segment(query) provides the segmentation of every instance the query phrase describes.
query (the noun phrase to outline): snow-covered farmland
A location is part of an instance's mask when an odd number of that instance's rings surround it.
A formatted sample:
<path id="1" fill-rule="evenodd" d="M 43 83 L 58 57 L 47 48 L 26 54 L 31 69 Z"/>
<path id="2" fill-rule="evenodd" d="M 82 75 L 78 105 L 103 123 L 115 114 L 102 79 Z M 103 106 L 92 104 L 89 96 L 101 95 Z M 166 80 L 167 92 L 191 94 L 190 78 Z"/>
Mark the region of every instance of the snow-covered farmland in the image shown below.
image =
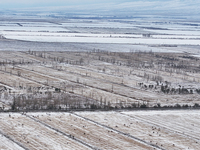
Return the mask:
<path id="1" fill-rule="evenodd" d="M 130 34 L 97 34 L 81 33 L 53 33 L 37 32 L 21 32 L 15 31 L 17 32 L 5 31 L 1 31 L 0 34 L 4 36 L 39 36 L 44 37 L 42 36 L 49 37 L 86 37 L 103 38 L 109 38 L 107 37 L 114 38 L 142 38 L 142 35 L 134 34 L 128 35 Z"/>
<path id="2" fill-rule="evenodd" d="M 64 112 L 56 113 L 47 112 L 33 113 L 0 113 L 0 139 L 5 142 L 0 142 L 0 148 L 5 149 L 42 149 L 117 149 L 162 149 L 172 149 L 176 150 L 181 149 L 198 149 L 200 145 L 199 128 L 199 110 L 182 110 L 178 111 L 172 110 L 167 111 L 128 111 L 114 112 L 116 111 L 108 112 L 74 112 L 68 113 Z"/>
<path id="3" fill-rule="evenodd" d="M 133 116 L 133 117 L 142 121 L 143 120 L 147 122 L 152 123 L 159 126 L 160 125 L 167 129 L 172 130 L 176 132 L 192 138 L 195 139 L 199 140 L 200 131 L 199 128 L 200 124 L 198 121 L 200 118 L 199 111 L 192 110 L 190 111 L 173 111 L 173 113 L 170 111 L 162 111 L 158 113 L 159 112 L 152 112 L 150 113 L 138 111 L 139 112 L 126 112 L 122 113 L 125 114 L 129 116 Z"/>
<path id="4" fill-rule="evenodd" d="M 158 34 L 162 34 L 177 35 L 181 35 L 185 36 L 188 35 L 195 36 L 199 36 L 200 35 L 200 31 L 199 30 L 197 31 L 189 31 L 185 30 L 187 31 L 183 30 L 152 30 L 146 29 L 146 31 L 154 32 Z"/>
<path id="5" fill-rule="evenodd" d="M 94 52 L 59 52 L 47 51 L 9 52 L 0 52 L 0 60 L 1 64 L 0 68 L 1 92 L 1 101 L 6 104 L 8 108 L 12 106 L 14 99 L 18 101 L 16 109 L 48 109 L 47 105 L 53 109 L 69 109 L 74 108 L 89 109 L 92 107 L 91 102 L 103 109 L 109 106 L 113 108 L 141 107 L 143 103 L 148 107 L 155 107 L 159 104 L 160 107 L 176 107 L 180 105 L 180 107 L 192 107 L 199 104 L 199 96 L 200 82 L 198 66 L 200 60 L 188 54 L 169 53 L 165 54 L 161 53 L 131 52 L 127 53 L 101 52 Z M 70 93 L 72 97 L 77 99 L 74 102 L 66 98 Z M 163 61 L 166 61 L 161 67 L 160 63 Z M 175 61 L 172 67 L 170 61 Z M 29 101 L 34 98 L 36 101 Z M 28 100 L 24 102 L 24 99 Z"/>
<path id="6" fill-rule="evenodd" d="M 138 45 L 189 45 L 200 45 L 200 32 L 198 26 L 195 27 L 176 22 L 171 22 L 170 24 L 166 22 L 161 22 L 157 23 L 153 21 L 143 21 L 139 19 L 133 20 L 100 20 L 76 20 L 72 19 L 65 21 L 66 20 L 60 21 L 61 20 L 53 21 L 43 21 L 33 22 L 29 21 L 25 22 L 18 21 L 5 21 L 0 24 L 0 34 L 7 39 L 27 41 L 36 42 L 46 42 L 69 43 L 85 43 L 108 44 L 115 44 Z"/>
<path id="7" fill-rule="evenodd" d="M 189 111 L 140 111 L 114 112 L 95 112 L 97 113 L 83 112 L 77 113 L 79 115 L 95 121 L 96 122 L 100 123 L 116 130 L 120 130 L 128 135 L 131 135 L 144 140 L 150 143 L 158 146 L 164 149 L 198 149 L 200 140 L 199 131 L 198 126 L 199 128 L 199 110 L 193 111 L 187 110 Z"/>
<path id="8" fill-rule="evenodd" d="M 47 36 L 49 37 L 43 36 L 29 36 L 21 35 L 23 36 L 13 35 L 4 35 L 6 38 L 11 39 L 28 41 L 47 42 L 60 42 L 79 43 L 101 43 L 114 44 L 112 43 L 121 44 L 138 44 L 163 45 L 200 45 L 200 41 L 191 39 L 192 40 L 178 39 L 149 39 L 133 38 L 135 39 L 129 38 L 106 38 L 99 37 L 101 38 L 89 37 L 59 37 Z"/>
<path id="9" fill-rule="evenodd" d="M 10 140 L 0 133 L 0 149 L 3 150 L 24 150 L 24 149 L 12 141 Z"/>
<path id="10" fill-rule="evenodd" d="M 43 27 L 25 26 L 26 27 L 22 26 L 24 27 L 18 26 L 0 26 L 0 31 L 16 31 L 31 32 L 65 32 L 70 31 L 61 27 L 50 27 L 52 26 L 48 27 L 50 26 L 45 27 L 41 26 Z"/>
<path id="11" fill-rule="evenodd" d="M 0 27 L 0 111 L 17 111 L 22 113 L 0 113 L 0 149 L 101 149 L 198 149 L 200 145 L 199 110 L 189 110 L 200 108 L 200 59 L 192 56 L 199 56 L 200 40 L 199 23 L 192 24 L 174 21 L 170 23 L 166 21 L 157 22 L 150 19 L 146 21 L 142 19 L 124 20 L 113 20 L 73 19 L 31 20 L 25 21 L 17 20 L 1 21 Z M 117 110 L 104 112 L 80 112 L 80 110 Z M 170 111 L 124 111 L 127 110 L 146 110 L 155 109 L 163 110 L 167 109 Z M 185 111 L 171 111 L 178 108 Z M 57 113 L 43 111 L 52 111 L 60 111 Z M 33 113 L 28 111 L 41 111 Z"/>
<path id="12" fill-rule="evenodd" d="M 122 148 L 129 149 L 152 149 L 154 148 L 148 145 L 149 144 L 141 143 L 141 141 L 140 141 L 132 139 L 117 133 L 118 132 L 109 131 L 109 129 L 104 128 L 95 123 L 86 120 L 82 118 L 72 114 L 66 113 L 48 113 L 48 115 L 43 115 L 42 113 L 38 114 L 32 113 L 27 115 L 35 116 L 39 120 L 51 126 L 52 127 L 57 129 L 65 133 L 69 133 L 74 137 L 91 145 L 99 149 L 124 149 Z M 119 141 L 124 141 L 122 142 L 117 142 Z"/>
<path id="13" fill-rule="evenodd" d="M 103 28 L 101 27 L 106 28 L 118 28 L 116 29 L 121 28 L 135 28 L 135 29 L 137 28 L 133 26 L 135 25 L 120 22 L 106 21 L 108 20 L 101 21 L 95 20 L 81 21 L 80 19 L 80 22 L 77 22 L 77 20 L 72 21 L 74 22 L 70 21 L 72 22 L 62 23 L 63 28 L 64 27 L 78 27 L 76 28 L 84 27 L 88 27 L 86 28 L 90 27 Z"/>
<path id="14" fill-rule="evenodd" d="M 4 135 L 6 135 L 8 139 L 10 139 L 15 142 L 15 145 L 20 145 L 22 148 L 27 149 L 31 149 L 35 150 L 40 149 L 69 149 L 78 149 L 76 150 L 83 149 L 89 149 L 84 145 L 80 143 L 73 140 L 67 136 L 64 136 L 60 133 L 56 132 L 56 131 L 41 124 L 21 114 L 11 114 L 5 113 L 1 114 L 0 115 L 0 132 L 4 133 Z M 5 145 L 3 144 L 5 143 L 0 143 L 0 147 Z M 8 145 L 6 146 L 10 148 L 10 149 L 13 148 Z"/>

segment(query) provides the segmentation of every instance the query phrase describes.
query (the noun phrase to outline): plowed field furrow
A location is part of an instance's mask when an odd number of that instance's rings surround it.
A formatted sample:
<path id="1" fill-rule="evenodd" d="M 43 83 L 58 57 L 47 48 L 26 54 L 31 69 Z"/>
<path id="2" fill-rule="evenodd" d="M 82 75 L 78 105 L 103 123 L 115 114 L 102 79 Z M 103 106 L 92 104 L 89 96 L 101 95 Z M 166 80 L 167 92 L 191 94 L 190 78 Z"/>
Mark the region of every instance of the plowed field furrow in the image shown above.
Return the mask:
<path id="1" fill-rule="evenodd" d="M 162 113 L 148 114 L 150 115 L 143 113 L 145 114 L 140 115 L 137 113 L 133 114 L 128 112 L 123 112 L 123 114 L 135 119 L 140 120 L 147 123 L 154 125 L 155 125 L 171 132 L 173 132 L 180 135 L 194 140 L 194 141 L 200 141 L 199 134 L 199 128 L 195 126 L 199 126 L 199 122 L 196 120 L 199 120 L 199 115 L 195 114 L 193 114 L 197 117 L 191 118 L 193 115 L 192 113 L 186 114 L 181 114 L 179 111 L 180 115 L 178 115 L 171 113 L 170 115 L 166 110 L 166 114 Z M 188 120 L 184 123 L 180 123 L 179 121 L 184 119 L 184 120 Z M 195 127 L 193 129 L 191 126 L 193 126 Z M 194 120 L 192 121 L 190 123 L 190 120 Z M 176 113 L 176 111 L 173 112 Z M 193 123 L 192 125 L 190 124 Z M 193 142 L 195 143 L 197 142 Z"/>
<path id="2" fill-rule="evenodd" d="M 0 129 L 6 134 L 14 139 L 25 147 L 29 149 L 37 150 L 40 149 L 61 149 L 59 148 L 66 149 L 77 149 L 75 150 L 84 149 L 88 149 L 88 148 L 81 144 L 64 136 L 61 134 L 51 129 L 47 128 L 39 123 L 36 122 L 30 119 L 23 115 L 19 114 L 9 114 L 11 115 L 5 114 L 0 114 L 1 117 L 4 117 L 4 120 L 0 119 Z"/>
<path id="3" fill-rule="evenodd" d="M 123 132 L 119 130 L 113 128 L 109 126 L 105 125 L 93 120 L 89 119 L 86 117 L 81 116 L 77 114 L 74 114 L 74 115 L 84 119 L 88 121 L 96 124 L 100 126 L 101 127 L 111 130 L 117 133 L 130 138 L 133 139 L 138 142 L 142 144 L 147 145 L 155 149 L 155 148 L 163 150 L 165 150 L 157 145 L 150 143 L 147 142 L 142 139 L 139 139 L 139 138 Z"/>
<path id="4" fill-rule="evenodd" d="M 133 117 L 127 116 L 126 115 L 114 112 L 103 112 L 91 113 L 87 112 L 83 113 L 81 112 L 77 114 L 86 117 L 97 122 L 107 126 L 123 132 L 127 134 L 128 135 L 133 135 L 143 140 L 152 144 L 158 145 L 164 149 L 187 149 L 189 144 L 191 149 L 196 149 L 199 147 L 198 140 L 196 140 L 186 137 L 188 136 L 183 136 L 178 134 L 174 132 L 170 132 L 162 127 L 156 126 L 153 124 L 141 121 L 140 120 Z"/>
<path id="5" fill-rule="evenodd" d="M 107 85 L 109 86 L 103 85 L 99 80 L 97 85 L 97 81 L 94 81 L 95 85 L 93 83 L 87 84 L 90 82 L 89 79 L 83 79 L 83 81 L 77 82 L 77 78 L 72 74 L 68 73 L 67 74 L 63 72 L 57 71 L 51 68 L 48 68 L 41 66 L 38 68 L 34 68 L 34 73 L 39 74 L 43 76 L 47 76 L 51 78 L 55 78 L 55 79 L 63 81 L 63 82 L 68 81 L 70 85 L 71 84 L 75 84 L 85 86 L 85 82 L 87 86 L 88 87 L 93 89 L 99 93 L 105 93 L 105 95 L 113 95 L 114 97 L 118 97 L 118 98 L 114 98 L 115 103 L 117 99 L 119 100 L 117 101 L 129 102 L 131 103 L 140 101 L 143 102 L 143 100 L 137 100 L 126 95 L 121 94 L 117 92 L 112 93 L 110 90 L 111 90 L 112 84 Z M 74 92 L 78 92 L 75 94 L 82 94 L 82 90 L 82 89 L 75 89 Z M 31 71 L 27 68 L 25 68 L 23 65 L 23 69 L 26 69 L 28 70 Z M 90 95 L 86 94 L 88 95 L 82 95 L 87 97 Z M 97 100 L 100 100 L 101 96 L 100 98 L 99 96 Z M 87 91 L 87 89 L 83 89 L 85 91 Z M 111 97 L 113 97 L 112 96 L 108 96 L 108 98 Z M 107 101 L 111 101 L 110 99 Z M 105 87 L 106 89 L 102 88 Z M 106 82 L 105 84 L 107 84 Z M 90 89 L 89 91 L 91 91 Z M 49 75 L 46 75 L 47 74 Z M 113 99 L 112 100 L 113 102 Z"/>
<path id="6" fill-rule="evenodd" d="M 16 141 L 11 137 L 6 134 L 4 134 L 4 133 L 0 131 L 0 149 L 2 150 L 6 149 L 4 150 L 27 150 L 29 149 L 25 147 L 18 142 Z"/>
<path id="7" fill-rule="evenodd" d="M 173 122 L 168 122 L 170 121 L 165 120 L 161 117 L 151 116 L 136 116 L 134 117 L 140 119 L 145 120 L 151 122 L 160 126 L 162 126 L 169 129 L 184 135 L 192 137 L 196 139 L 200 140 L 200 136 L 198 135 L 200 135 L 199 126 L 195 127 L 196 126 L 191 127 L 191 123 L 190 125 L 186 125 L 187 123 L 187 121 L 183 121 L 182 123 L 177 120 Z M 186 123 L 183 123 L 184 122 Z"/>
<path id="8" fill-rule="evenodd" d="M 50 113 L 49 115 L 45 116 L 43 116 L 39 114 L 35 117 L 40 120 L 49 125 L 65 133 L 69 134 L 75 138 L 78 138 L 83 141 L 101 149 L 153 149 L 153 147 L 143 143 L 131 138 L 127 137 L 109 129 L 105 129 L 104 127 L 100 126 L 97 124 L 76 116 L 72 114 L 66 113 L 62 114 L 62 113 L 55 114 L 57 113 Z M 34 116 L 34 113 L 30 114 Z"/>
<path id="9" fill-rule="evenodd" d="M 69 137 L 67 138 L 71 138 L 71 139 L 76 141 L 84 145 L 89 148 L 93 149 L 97 149 L 92 146 L 88 144 L 83 141 L 80 140 L 76 138 L 70 134 L 67 134 L 61 131 L 56 128 L 52 127 L 49 125 L 35 118 L 34 117 L 34 116 L 25 115 L 27 116 L 27 117 L 45 126 L 53 130 L 55 130 L 55 131 L 60 133 L 63 134 L 63 135 Z"/>

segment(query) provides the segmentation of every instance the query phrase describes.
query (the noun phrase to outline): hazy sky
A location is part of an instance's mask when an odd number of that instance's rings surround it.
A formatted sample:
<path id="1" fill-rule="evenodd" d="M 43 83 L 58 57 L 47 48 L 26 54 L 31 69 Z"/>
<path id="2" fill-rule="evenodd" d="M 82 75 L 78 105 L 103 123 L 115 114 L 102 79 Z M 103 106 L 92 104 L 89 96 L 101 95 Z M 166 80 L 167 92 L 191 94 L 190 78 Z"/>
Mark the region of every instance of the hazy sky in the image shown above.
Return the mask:
<path id="1" fill-rule="evenodd" d="M 200 13 L 200 0 L 29 0 L 0 0 L 0 9 L 10 9 L 17 8 L 21 10 L 21 8 L 25 9 L 27 8 L 40 7 L 47 7 L 51 8 L 55 6 L 64 6 L 66 11 L 67 10 L 71 11 L 75 10 L 90 11 L 90 10 L 102 12 L 129 12 L 137 12 L 141 13 L 145 12 L 148 14 L 149 12 L 162 13 L 162 12 L 167 13 L 173 14 L 175 12 L 179 14 L 186 13 L 195 14 L 199 15 Z M 61 7 L 57 7 L 59 11 Z M 41 8 L 40 8 L 40 10 L 46 10 Z"/>
<path id="2" fill-rule="evenodd" d="M 131 2 L 131 0 L 30 0 L 32 1 L 26 0 L 0 0 L 0 8 L 6 8 L 4 9 L 13 8 L 18 8 L 33 7 L 56 6 L 62 6 L 79 5 L 98 4 L 103 3 L 116 3 Z M 134 0 L 137 1 L 139 0 Z"/>
<path id="3" fill-rule="evenodd" d="M 200 1 L 200 0 L 0 0 L 0 7 L 3 8 L 9 8 L 18 7 L 16 8 L 25 7 L 38 7 L 43 6 L 41 7 L 48 6 L 61 6 L 78 5 L 85 5 L 92 4 L 109 3 L 117 3 L 115 4 L 130 2 L 150 2 L 148 3 L 155 2 L 163 2 L 170 1 L 175 4 L 178 3 L 185 3 L 185 2 L 193 4 L 191 3 L 195 3 Z"/>

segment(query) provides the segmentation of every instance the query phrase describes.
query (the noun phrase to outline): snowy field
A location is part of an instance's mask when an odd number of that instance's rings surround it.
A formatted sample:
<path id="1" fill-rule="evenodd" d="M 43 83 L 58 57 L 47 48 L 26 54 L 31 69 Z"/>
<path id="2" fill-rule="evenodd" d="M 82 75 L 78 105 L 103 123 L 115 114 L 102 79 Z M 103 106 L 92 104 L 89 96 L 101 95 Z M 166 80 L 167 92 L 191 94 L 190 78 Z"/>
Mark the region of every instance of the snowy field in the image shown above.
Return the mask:
<path id="1" fill-rule="evenodd" d="M 155 149 L 162 150 L 199 149 L 200 145 L 200 112 L 200 60 L 200 23 L 196 21 L 187 22 L 183 19 L 144 19 L 140 18 L 128 19 L 52 19 L 9 19 L 0 21 L 0 112 L 0 149 L 20 150 L 27 149 L 35 150 L 42 149 L 48 150 L 115 149 L 123 150 L 144 149 L 151 150 Z M 19 112 L 17 113 L 2 113 L 10 110 Z M 152 109 L 164 111 L 144 111 Z M 90 111 L 74 111 L 77 110 L 94 110 Z M 98 110 L 111 110 L 109 111 L 96 111 Z"/>
<path id="2" fill-rule="evenodd" d="M 138 111 L 106 112 L 83 112 L 61 113 L 28 113 L 24 114 L 18 113 L 0 113 L 0 141 L 0 149 L 31 149 L 35 150 L 40 149 L 102 149 L 158 149 L 172 149 L 176 150 L 181 149 L 198 149 L 200 145 L 199 126 L 200 125 L 199 120 L 200 117 L 199 110 L 183 110 L 181 111 L 170 110 L 166 111 Z"/>
<path id="3" fill-rule="evenodd" d="M 113 108 L 132 107 L 139 107 L 143 104 L 149 107 L 157 107 L 158 103 L 162 107 L 175 107 L 177 106 L 190 108 L 195 105 L 199 105 L 200 92 L 199 59 L 186 53 L 164 53 L 142 52 L 138 51 L 126 53 L 119 53 L 95 50 L 87 52 L 51 51 L 33 51 L 0 51 L 0 91 L 0 105 L 1 109 L 11 109 L 13 105 L 13 100 L 18 100 L 17 108 L 21 110 L 26 109 L 47 109 L 47 105 L 51 105 L 51 103 L 55 103 L 55 110 L 59 107 L 66 109 L 72 108 L 72 105 L 84 109 L 90 108 L 90 104 L 86 102 L 93 102 L 103 109 L 108 106 Z M 71 96 L 71 100 L 65 97 Z M 76 99 L 73 103 L 72 99 Z M 173 65 L 170 64 L 173 60 Z M 191 47 L 193 50 L 195 47 Z M 18 99 L 16 96 L 20 96 Z"/>
<path id="4" fill-rule="evenodd" d="M 26 49 L 41 50 L 46 49 L 51 50 L 85 51 L 90 50 L 95 48 L 100 50 L 128 52 L 131 50 L 152 51 L 159 52 L 183 52 L 182 47 L 192 46 L 200 46 L 200 30 L 198 22 L 187 22 L 183 20 L 170 20 L 164 21 L 157 19 L 151 21 L 149 20 L 144 20 L 137 18 L 139 19 L 114 19 L 108 20 L 104 19 L 100 20 L 88 19 L 48 20 L 49 19 L 41 20 L 34 20 L 20 21 L 14 20 L 2 21 L 0 24 L 0 35 L 8 40 L 0 40 L 1 45 L 0 50 L 22 50 Z M 198 56 L 199 55 L 194 48 L 193 52 Z M 172 47 L 181 47 L 176 49 Z M 6 46 L 8 42 L 10 46 Z M 188 51 L 192 53 L 189 48 Z"/>
<path id="5" fill-rule="evenodd" d="M 62 37 L 50 36 L 37 36 L 11 35 L 5 35 L 6 38 L 10 39 L 27 41 L 44 42 L 60 42 L 79 43 L 98 43 L 115 44 L 133 44 L 137 45 L 137 44 L 160 45 L 200 45 L 200 40 L 193 40 L 175 39 L 148 39 L 134 38 L 136 39 L 128 38 L 119 38 L 95 37 L 84 37 L 86 35 L 83 35 L 83 37 L 65 37 L 61 36 Z M 103 34 L 102 36 L 104 36 Z"/>

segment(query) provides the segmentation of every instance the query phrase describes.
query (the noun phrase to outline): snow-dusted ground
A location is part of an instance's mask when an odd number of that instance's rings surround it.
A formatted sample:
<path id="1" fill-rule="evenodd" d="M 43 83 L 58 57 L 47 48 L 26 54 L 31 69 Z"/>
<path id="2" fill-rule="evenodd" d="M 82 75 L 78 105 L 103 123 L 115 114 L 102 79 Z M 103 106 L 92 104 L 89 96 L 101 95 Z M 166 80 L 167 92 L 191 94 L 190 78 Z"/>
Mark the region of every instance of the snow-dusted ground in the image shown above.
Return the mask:
<path id="1" fill-rule="evenodd" d="M 1 86 L 8 88 L 8 92 L 26 94 L 29 87 L 33 87 L 32 92 L 39 87 L 45 87 L 47 86 L 60 88 L 67 92 L 72 92 L 79 95 L 99 101 L 103 101 L 110 102 L 112 106 L 123 104 L 123 105 L 128 106 L 134 103 L 136 104 L 146 102 L 151 108 L 159 103 L 163 106 L 173 106 L 177 104 L 193 106 L 195 103 L 199 103 L 199 95 L 196 91 L 200 86 L 199 81 L 200 83 L 199 72 L 189 72 L 185 73 L 171 72 L 163 70 L 144 68 L 132 68 L 128 66 L 121 65 L 117 65 L 113 63 L 107 63 L 104 61 L 100 61 L 98 55 L 85 53 L 50 52 L 43 52 L 43 56 L 46 53 L 46 59 L 23 52 L 13 52 L 0 52 L 0 61 L 5 61 L 6 59 L 10 62 L 21 62 L 22 60 L 25 62 L 34 62 L 34 64 L 28 63 L 21 65 L 19 64 L 14 66 L 10 65 L 0 67 L 0 74 Z M 188 94 L 184 95 L 176 93 L 177 94 L 165 94 L 160 91 L 160 85 L 164 83 L 164 81 L 170 82 L 170 87 L 178 90 L 179 86 L 186 87 L 188 90 L 193 89 L 193 94 Z M 90 64 L 78 65 L 73 65 L 65 62 L 61 63 L 55 62 L 48 58 L 53 57 L 60 58 L 65 58 L 65 60 L 75 60 L 80 61 L 80 58 L 84 58 L 84 62 Z M 154 89 L 150 89 L 139 86 L 139 83 L 145 83 L 147 86 L 152 85 L 157 86 L 155 79 L 150 79 L 148 80 L 144 77 L 147 73 L 151 78 L 159 76 L 162 77 L 162 83 Z M 1 101 L 7 104 L 11 103 L 13 100 L 8 98 L 7 94 L 1 94 Z M 109 56 L 102 54 L 102 58 L 104 57 L 113 58 L 113 55 Z M 182 58 L 181 54 L 173 54 L 178 56 L 173 58 Z M 194 63 L 197 63 L 195 59 Z"/>
<path id="2" fill-rule="evenodd" d="M 99 101 L 102 99 L 108 101 L 112 103 L 118 103 L 122 102 L 127 104 L 136 103 L 145 101 L 149 101 L 151 106 L 153 106 L 160 102 L 162 105 L 174 105 L 178 103 L 182 104 L 187 103 L 192 106 L 194 103 L 198 102 L 198 94 L 192 95 L 186 95 L 183 99 L 182 95 L 164 95 L 161 93 L 151 91 L 147 91 L 136 88 L 138 83 L 145 82 L 143 78 L 138 76 L 139 74 L 143 76 L 145 70 L 135 70 L 135 74 L 137 72 L 138 75 L 126 75 L 126 73 L 130 72 L 130 68 L 126 67 L 121 68 L 119 73 L 116 72 L 103 74 L 97 70 L 98 66 L 83 67 L 81 68 L 63 64 L 59 67 L 64 71 L 56 71 L 53 69 L 51 65 L 45 66 L 38 66 L 32 65 L 31 68 L 34 72 L 31 71 L 29 65 L 20 67 L 21 68 L 22 76 L 25 76 L 22 74 L 27 74 L 26 77 L 30 74 L 32 79 L 38 80 L 41 78 L 41 82 L 45 82 L 47 79 L 53 82 L 49 82 L 50 85 L 54 85 L 56 83 L 52 81 L 66 82 L 66 84 L 75 85 L 74 82 L 77 82 L 78 77 L 79 82 L 82 86 L 73 90 L 74 93 L 93 98 Z M 183 80 L 183 75 L 176 74 L 172 74 L 160 71 L 159 74 L 163 76 L 164 81 L 172 81 L 172 86 L 176 88 L 180 83 L 184 86 L 190 85 L 192 89 L 193 88 L 198 88 L 200 83 L 191 83 L 194 79 L 193 75 L 187 78 L 188 81 Z M 110 64 L 111 65 L 105 65 L 107 71 L 113 71 L 119 69 L 115 66 Z M 157 71 L 153 72 L 150 68 L 150 70 L 146 69 L 145 72 L 149 74 L 155 75 Z M 7 68 L 7 70 L 12 70 L 14 74 L 15 70 L 11 68 Z M 69 92 L 71 91 L 71 88 L 64 89 Z M 199 82 L 198 74 L 195 79 Z M 113 85 L 113 93 L 111 89 Z M 192 96 L 193 101 L 190 100 Z M 126 85 L 129 87 L 123 86 L 124 85 Z M 104 64 L 99 64 L 100 66 Z M 84 75 L 88 74 L 88 76 Z M 29 70 L 22 70 L 27 69 Z M 64 54 L 61 55 L 64 56 Z M 122 86 L 121 84 L 123 82 Z"/>
<path id="3" fill-rule="evenodd" d="M 153 21 L 151 22 L 138 19 L 134 20 L 104 20 L 74 20 L 70 20 L 56 23 L 50 22 L 20 22 L 2 22 L 0 25 L 0 34 L 9 39 L 37 42 L 48 42 L 83 43 L 87 43 L 124 44 L 155 45 L 200 45 L 199 39 L 200 37 L 200 31 L 198 26 L 187 25 L 181 22 L 163 22 L 157 23 Z M 143 38 L 143 34 L 151 34 L 152 36 L 148 38 L 144 37 Z M 110 31 L 115 31 L 114 34 L 108 32 Z M 104 33 L 105 28 L 108 33 Z M 97 32 L 102 32 L 101 34 L 97 34 Z M 121 30 L 121 29 L 124 29 L 123 34 Z M 84 33 L 87 29 L 88 33 Z M 129 30 L 131 30 L 131 34 L 129 34 Z M 136 33 L 134 35 L 132 31 Z M 69 31 L 71 33 L 65 33 Z"/>
<path id="4" fill-rule="evenodd" d="M 126 111 L 116 112 L 112 111 L 108 112 L 87 112 L 59 113 L 50 113 L 52 112 L 44 113 L 43 112 L 37 113 L 28 113 L 24 115 L 17 113 L 0 113 L 0 131 L 8 136 L 16 142 L 14 143 L 6 137 L 3 137 L 0 133 L 0 149 L 22 149 L 19 144 L 25 148 L 33 149 L 92 149 L 86 145 L 93 147 L 91 148 L 106 149 L 172 149 L 176 150 L 181 149 L 198 149 L 200 145 L 199 126 L 200 124 L 199 119 L 200 117 L 199 110 L 169 110 L 167 111 Z"/>
<path id="5" fill-rule="evenodd" d="M 47 115 L 43 115 L 43 113 L 37 114 L 39 113 L 30 113 L 32 114 L 27 114 L 30 115 L 37 116 L 37 119 L 44 122 L 61 131 L 67 133 L 69 133 L 75 137 L 95 147 L 102 149 L 152 149 L 151 146 L 145 144 L 129 138 L 119 134 L 115 132 L 110 132 L 106 130 L 109 130 L 100 126 L 95 123 L 88 121 L 80 117 L 78 117 L 72 114 L 66 113 L 50 113 Z"/>
<path id="6" fill-rule="evenodd" d="M 48 128 L 45 126 L 25 116 L 20 114 L 7 113 L 4 113 L 0 114 L 0 131 L 2 132 L 22 145 L 26 148 L 34 150 L 43 149 L 49 149 L 53 150 L 55 149 L 59 150 L 78 149 L 76 150 L 83 149 L 90 149 L 83 145 L 59 133 L 52 129 Z M 0 147 L 4 145 L 5 144 L 0 142 Z M 6 146 L 10 148 L 10 149 L 13 148 L 8 145 Z"/>
<path id="7" fill-rule="evenodd" d="M 199 110 L 190 111 L 189 109 L 184 111 L 139 111 L 115 112 L 99 112 L 93 113 L 87 112 L 83 112 L 77 113 L 80 115 L 100 123 L 121 131 L 139 138 L 149 142 L 150 143 L 157 145 L 165 149 L 198 149 L 200 140 L 199 131 Z"/>
<path id="8" fill-rule="evenodd" d="M 200 41 L 191 39 L 192 40 L 178 39 L 158 39 L 134 38 L 110 38 L 104 37 L 106 38 L 98 37 L 59 37 L 47 36 L 49 37 L 43 36 L 27 36 L 21 35 L 23 36 L 13 35 L 4 35 L 7 39 L 11 39 L 27 41 L 47 42 L 59 42 L 82 43 L 104 43 L 111 44 L 115 43 L 120 44 L 148 44 L 153 45 L 151 44 L 162 45 L 200 45 Z"/>
<path id="9" fill-rule="evenodd" d="M 0 135 L 0 149 L 3 150 L 24 150 L 24 149 L 12 141 L 7 138 L 1 134 Z"/>
<path id="10" fill-rule="evenodd" d="M 33 27 L 29 26 L 22 27 L 20 26 L 0 26 L 0 30 L 3 31 L 20 31 L 35 32 L 63 32 L 61 31 L 65 32 L 70 30 L 68 30 L 60 27 L 48 27 L 50 26 L 44 27 L 37 27 L 31 26 Z"/>
<path id="11" fill-rule="evenodd" d="M 187 36 L 185 35 L 199 36 L 200 35 L 200 31 L 199 30 L 195 31 L 190 31 L 184 30 L 186 31 L 182 30 L 181 31 L 179 30 L 151 30 L 147 29 L 146 31 L 155 32 L 158 34 L 163 34 L 178 35 L 183 35 Z"/>
<path id="12" fill-rule="evenodd" d="M 2 21 L 0 24 L 0 35 L 13 40 L 0 40 L 1 45 L 0 50 L 25 50 L 29 49 L 36 50 L 53 50 L 84 51 L 91 50 L 95 48 L 100 50 L 129 52 L 131 50 L 151 51 L 158 52 L 183 52 L 182 48 L 188 46 L 200 46 L 200 30 L 198 22 L 188 22 L 180 20 L 165 20 L 167 21 L 159 20 L 145 20 L 138 18 L 136 19 L 119 19 L 113 20 L 77 19 L 59 20 L 47 21 L 32 21 Z M 195 49 L 193 50 L 190 48 L 189 52 L 197 54 Z M 177 48 L 177 46 L 183 45 L 181 48 Z M 165 47 L 167 46 L 174 46 L 176 47 Z M 150 37 L 144 37 L 150 35 Z M 186 47 L 186 51 L 188 51 Z"/>
<path id="13" fill-rule="evenodd" d="M 171 48 L 165 47 L 157 47 L 145 45 L 141 45 L 123 44 L 115 44 L 95 43 L 70 43 L 50 42 L 34 42 L 24 41 L 6 40 L 0 40 L 1 48 L 0 46 L 0 51 L 26 51 L 30 49 L 30 50 L 37 51 L 83 51 L 83 52 L 87 51 L 91 51 L 95 49 L 104 50 L 102 51 L 121 52 L 140 51 L 145 51 L 150 52 L 148 51 L 159 52 L 168 52 L 172 53 L 177 52 L 183 52 L 182 49 L 183 45 L 182 47 Z M 190 49 L 190 52 L 195 52 L 199 49 L 194 49 L 188 48 L 186 49 Z"/>
<path id="14" fill-rule="evenodd" d="M 181 35 L 152 35 L 153 38 L 157 38 L 160 39 L 158 38 L 165 39 L 198 39 L 199 41 L 200 37 L 200 36 L 190 35 L 192 36 L 186 35 L 187 36 Z"/>
<path id="15" fill-rule="evenodd" d="M 195 110 L 181 111 L 173 110 L 175 111 L 161 111 L 155 112 L 157 111 L 148 112 L 144 112 L 140 111 L 136 112 L 123 112 L 123 114 L 125 114 L 129 116 L 133 116 L 134 117 L 156 125 L 161 126 L 167 129 L 172 130 L 178 133 L 180 133 L 186 136 L 188 136 L 194 139 L 200 140 L 200 128 L 199 130 L 200 123 L 199 121 L 200 117 L 199 110 Z"/>
<path id="16" fill-rule="evenodd" d="M 6 31 L 1 31 L 0 34 L 4 36 L 34 36 L 38 37 L 36 36 L 44 37 L 42 36 L 49 37 L 58 37 L 56 38 L 63 37 L 86 37 L 103 38 L 109 38 L 107 37 L 114 38 L 141 38 L 144 37 L 140 34 L 97 34 L 81 33 L 60 33 L 56 32 L 52 33 L 53 32 L 48 33 L 44 32 L 30 32 L 28 31 L 24 32 L 14 31 L 16 32 Z"/>
<path id="17" fill-rule="evenodd" d="M 80 20 L 80 22 L 77 22 L 77 20 L 73 20 L 75 21 L 73 22 L 62 23 L 62 26 L 65 27 L 90 27 L 103 28 L 101 27 L 106 28 L 135 28 L 135 29 L 137 28 L 133 26 L 135 25 L 120 22 L 116 22 L 104 20 L 104 21 L 93 20 L 83 21 Z"/>

